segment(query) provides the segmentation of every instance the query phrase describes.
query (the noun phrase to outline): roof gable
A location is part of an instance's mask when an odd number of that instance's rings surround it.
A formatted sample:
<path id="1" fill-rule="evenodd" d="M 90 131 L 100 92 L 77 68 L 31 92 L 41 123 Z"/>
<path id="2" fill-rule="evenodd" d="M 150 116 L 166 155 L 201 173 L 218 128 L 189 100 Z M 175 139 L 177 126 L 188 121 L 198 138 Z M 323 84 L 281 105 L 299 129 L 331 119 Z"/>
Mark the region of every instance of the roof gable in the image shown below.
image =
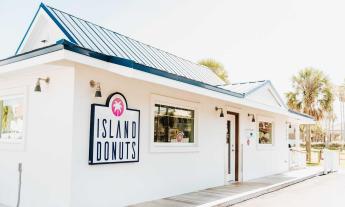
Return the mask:
<path id="1" fill-rule="evenodd" d="M 282 107 L 287 108 L 284 102 L 273 86 L 271 82 L 268 80 L 263 80 L 259 81 L 255 81 L 247 82 L 235 83 L 222 86 L 222 88 L 238 93 L 243 94 L 245 98 L 252 100 L 259 103 L 276 107 Z"/>
<path id="2" fill-rule="evenodd" d="M 64 39 L 68 39 L 64 32 L 55 24 L 53 19 L 50 18 L 48 13 L 43 9 L 45 7 L 40 6 L 35 15 L 20 44 L 16 51 L 16 55 L 31 51 L 36 49 L 50 45 L 55 44 L 57 40 Z"/>
<path id="3" fill-rule="evenodd" d="M 270 81 L 264 81 L 266 82 L 255 89 L 254 89 L 246 94 L 245 97 L 251 100 L 264 104 L 277 107 L 288 109 L 285 103 Z"/>
<path id="4" fill-rule="evenodd" d="M 105 28 L 72 15 L 54 8 L 41 4 L 38 12 L 44 11 L 51 20 L 50 23 L 54 22 L 60 32 L 61 37 L 56 39 L 52 44 L 61 39 L 66 39 L 78 46 L 106 55 L 127 59 L 146 66 L 164 71 L 173 74 L 190 79 L 211 85 L 221 85 L 225 83 L 208 68 L 176 56 L 172 54 L 151 46 L 138 41 Z M 31 39 L 34 34 L 29 32 L 35 30 L 32 28 L 38 26 L 35 24 L 31 24 L 23 40 L 26 44 L 21 43 L 17 53 L 27 52 L 23 48 L 28 45 L 27 39 Z M 37 14 L 32 22 L 37 22 Z M 34 38 L 38 41 L 43 41 L 38 38 Z M 30 49 L 38 49 L 31 46 Z"/>

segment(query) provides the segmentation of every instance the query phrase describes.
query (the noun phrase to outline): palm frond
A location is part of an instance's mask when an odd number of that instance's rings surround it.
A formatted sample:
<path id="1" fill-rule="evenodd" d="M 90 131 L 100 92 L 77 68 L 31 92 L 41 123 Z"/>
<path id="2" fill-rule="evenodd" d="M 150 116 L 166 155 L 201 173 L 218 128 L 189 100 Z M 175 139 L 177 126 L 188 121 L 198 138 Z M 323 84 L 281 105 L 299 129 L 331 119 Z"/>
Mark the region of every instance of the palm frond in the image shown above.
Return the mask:
<path id="1" fill-rule="evenodd" d="M 326 112 L 332 111 L 334 98 L 333 90 L 329 79 L 322 71 L 309 67 L 298 72 L 298 74 L 292 77 L 292 85 L 293 91 L 286 93 L 287 103 L 288 107 L 294 110 L 297 110 L 312 116 L 317 120 L 320 120 L 324 118 Z"/>

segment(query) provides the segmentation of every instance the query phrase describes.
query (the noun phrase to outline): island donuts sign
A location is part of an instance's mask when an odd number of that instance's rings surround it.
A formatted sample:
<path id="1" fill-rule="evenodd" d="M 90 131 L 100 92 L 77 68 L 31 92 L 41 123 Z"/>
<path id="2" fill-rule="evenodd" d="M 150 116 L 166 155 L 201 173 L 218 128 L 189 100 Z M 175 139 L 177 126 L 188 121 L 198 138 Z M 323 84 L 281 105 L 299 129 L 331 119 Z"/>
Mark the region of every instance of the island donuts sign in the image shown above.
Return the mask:
<path id="1" fill-rule="evenodd" d="M 127 102 L 124 96 L 120 93 L 113 93 L 108 97 L 105 105 L 97 104 L 91 104 L 91 111 L 90 133 L 89 156 L 89 165 L 98 164 L 121 163 L 128 162 L 139 162 L 139 140 L 140 118 L 140 111 L 135 109 L 128 108 Z"/>

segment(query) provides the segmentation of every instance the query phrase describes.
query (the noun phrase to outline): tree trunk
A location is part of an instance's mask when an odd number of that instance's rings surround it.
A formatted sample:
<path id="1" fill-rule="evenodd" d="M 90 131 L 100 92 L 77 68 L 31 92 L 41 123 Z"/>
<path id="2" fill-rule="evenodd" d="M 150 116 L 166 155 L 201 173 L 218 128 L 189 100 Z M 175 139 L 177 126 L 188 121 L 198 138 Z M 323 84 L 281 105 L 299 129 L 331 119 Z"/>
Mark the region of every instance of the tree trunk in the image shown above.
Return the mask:
<path id="1" fill-rule="evenodd" d="M 311 161 L 311 134 L 310 127 L 311 129 L 310 125 L 311 126 L 309 123 L 306 127 L 307 128 L 306 131 L 307 135 L 306 140 L 306 148 L 307 154 L 306 158 L 307 163 L 310 163 Z"/>

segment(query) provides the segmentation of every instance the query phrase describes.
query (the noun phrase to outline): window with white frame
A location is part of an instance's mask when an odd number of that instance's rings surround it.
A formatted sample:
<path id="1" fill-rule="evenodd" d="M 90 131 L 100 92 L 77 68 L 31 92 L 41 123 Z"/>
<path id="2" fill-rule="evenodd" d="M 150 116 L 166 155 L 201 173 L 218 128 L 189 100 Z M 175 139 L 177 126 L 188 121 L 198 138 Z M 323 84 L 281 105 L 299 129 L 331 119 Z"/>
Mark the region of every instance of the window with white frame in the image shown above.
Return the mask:
<path id="1" fill-rule="evenodd" d="M 13 143 L 11 142 L 16 143 L 20 142 L 23 138 L 24 112 L 24 97 L 19 95 L 15 95 L 17 96 L 0 96 L 0 142 Z"/>
<path id="2" fill-rule="evenodd" d="M 273 142 L 273 123 L 271 121 L 267 121 L 261 120 L 259 122 L 259 138 L 258 140 L 259 144 L 272 144 Z"/>
<path id="3" fill-rule="evenodd" d="M 154 143 L 193 143 L 195 142 L 194 138 L 195 110 L 178 106 L 171 104 L 161 104 L 155 103 L 154 108 Z"/>

